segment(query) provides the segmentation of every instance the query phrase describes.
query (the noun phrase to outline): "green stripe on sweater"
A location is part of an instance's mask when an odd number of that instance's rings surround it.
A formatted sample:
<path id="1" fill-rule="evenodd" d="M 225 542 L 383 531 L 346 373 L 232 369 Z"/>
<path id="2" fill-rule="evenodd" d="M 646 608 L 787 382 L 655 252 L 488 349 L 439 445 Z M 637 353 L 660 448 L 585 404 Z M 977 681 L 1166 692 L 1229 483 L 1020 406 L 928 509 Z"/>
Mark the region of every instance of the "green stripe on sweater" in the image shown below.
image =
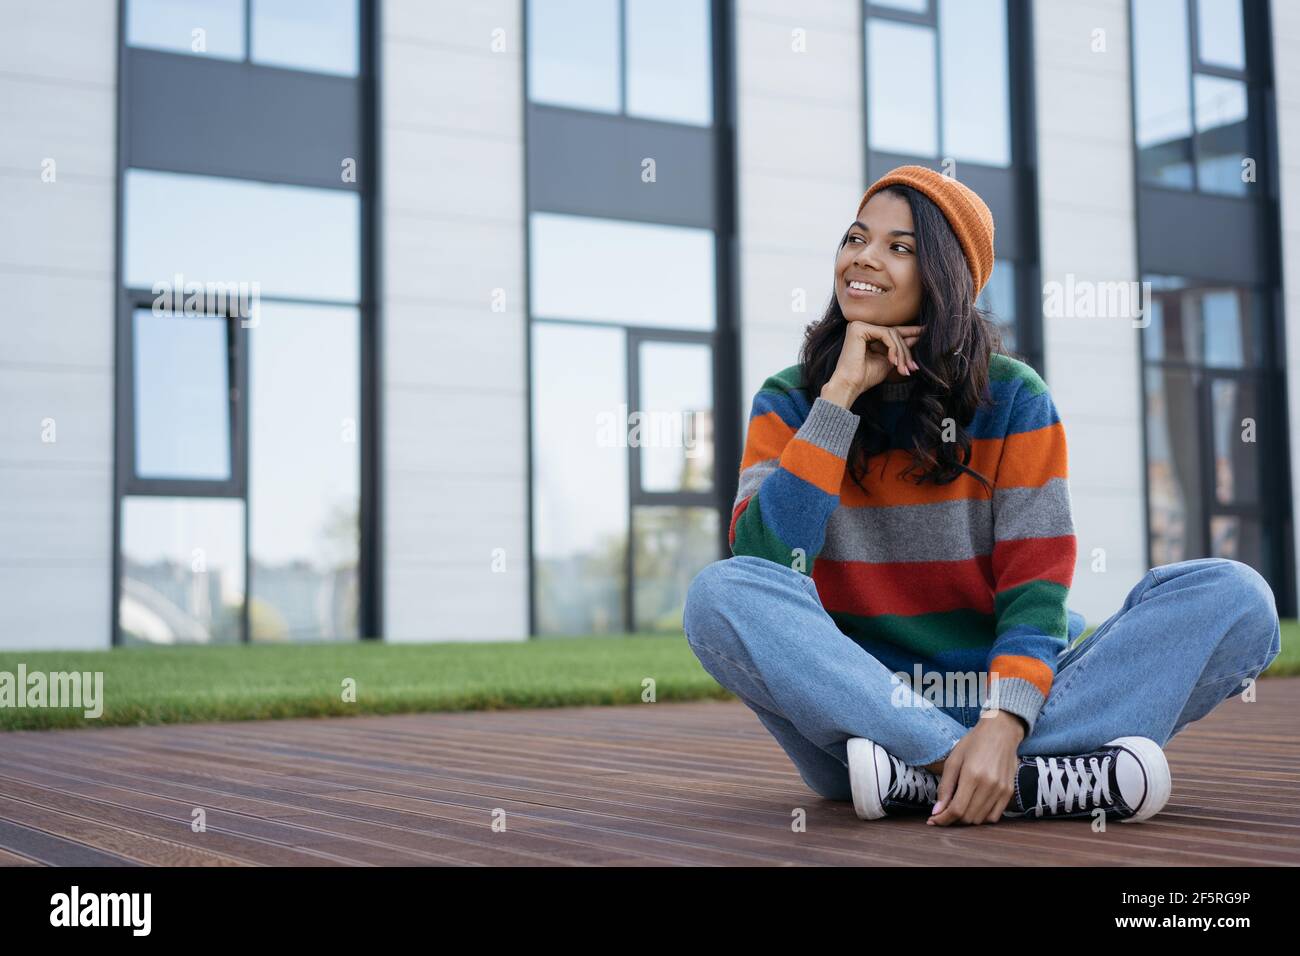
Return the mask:
<path id="1" fill-rule="evenodd" d="M 995 598 L 995 609 L 998 616 L 998 629 L 1001 634 L 1018 626 L 1027 626 L 1057 637 L 1065 637 L 1068 632 L 1068 619 L 1066 603 L 1069 589 L 1057 583 L 1044 580 L 1033 580 L 997 594 Z"/>

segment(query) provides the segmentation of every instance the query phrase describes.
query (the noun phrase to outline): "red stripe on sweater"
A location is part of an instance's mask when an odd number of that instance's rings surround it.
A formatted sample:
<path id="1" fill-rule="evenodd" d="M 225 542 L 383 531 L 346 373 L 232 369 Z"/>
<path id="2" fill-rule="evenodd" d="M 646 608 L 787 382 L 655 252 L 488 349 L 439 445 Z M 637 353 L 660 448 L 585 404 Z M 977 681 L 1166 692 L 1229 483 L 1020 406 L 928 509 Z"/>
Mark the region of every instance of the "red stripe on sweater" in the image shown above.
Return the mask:
<path id="1" fill-rule="evenodd" d="M 825 610 L 857 614 L 886 615 L 916 615 L 962 609 L 971 609 L 987 614 L 995 613 L 991 558 L 986 555 L 955 561 L 873 563 L 818 559 L 813 566 L 813 577 Z"/>
<path id="2" fill-rule="evenodd" d="M 1077 540 L 1075 535 L 1016 539 L 995 543 L 992 558 L 992 565 L 999 593 L 1033 580 L 1047 580 L 1067 587 L 1071 587 L 1077 552 Z"/>

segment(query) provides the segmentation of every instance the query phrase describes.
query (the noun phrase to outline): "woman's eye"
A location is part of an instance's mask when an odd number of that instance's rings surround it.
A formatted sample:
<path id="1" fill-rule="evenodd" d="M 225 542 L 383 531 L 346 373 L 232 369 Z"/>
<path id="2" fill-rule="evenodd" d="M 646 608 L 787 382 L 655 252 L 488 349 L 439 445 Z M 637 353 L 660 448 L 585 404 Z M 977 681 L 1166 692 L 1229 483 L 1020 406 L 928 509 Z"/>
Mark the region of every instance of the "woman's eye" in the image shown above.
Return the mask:
<path id="1" fill-rule="evenodd" d="M 848 238 L 849 242 L 859 241 L 863 241 L 861 236 L 853 235 Z"/>
<path id="2" fill-rule="evenodd" d="M 911 249 L 904 244 L 898 243 L 892 247 L 897 251 L 904 253 L 911 253 Z"/>

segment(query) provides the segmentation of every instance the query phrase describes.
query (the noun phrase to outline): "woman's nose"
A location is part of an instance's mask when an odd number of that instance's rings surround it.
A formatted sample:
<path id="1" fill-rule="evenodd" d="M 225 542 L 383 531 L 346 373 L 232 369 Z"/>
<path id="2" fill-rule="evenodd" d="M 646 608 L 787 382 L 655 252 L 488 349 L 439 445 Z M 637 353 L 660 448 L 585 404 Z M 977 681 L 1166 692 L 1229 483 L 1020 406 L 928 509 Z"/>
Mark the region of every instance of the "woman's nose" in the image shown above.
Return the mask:
<path id="1" fill-rule="evenodd" d="M 878 270 L 880 261 L 874 243 L 862 243 L 854 257 L 854 263 L 860 266 L 870 267 Z"/>

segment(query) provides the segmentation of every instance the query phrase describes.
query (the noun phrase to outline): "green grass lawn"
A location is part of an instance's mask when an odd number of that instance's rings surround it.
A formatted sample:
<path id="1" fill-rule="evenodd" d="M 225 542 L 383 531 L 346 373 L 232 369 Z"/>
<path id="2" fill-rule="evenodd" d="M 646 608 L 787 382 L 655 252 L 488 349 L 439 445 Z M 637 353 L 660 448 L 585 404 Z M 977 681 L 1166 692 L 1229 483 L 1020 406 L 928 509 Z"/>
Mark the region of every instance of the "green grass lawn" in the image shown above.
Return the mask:
<path id="1" fill-rule="evenodd" d="M 80 709 L 0 707 L 0 729 L 23 729 L 443 711 L 639 703 L 643 698 L 643 681 L 653 680 L 656 701 L 731 697 L 701 667 L 681 635 L 554 638 L 508 643 L 393 645 L 383 643 L 291 645 L 136 647 L 97 652 L 0 652 L 0 672 L 17 673 L 20 662 L 28 672 L 103 671 L 103 716 L 87 720 Z M 1283 621 L 1283 650 L 1266 675 L 1300 675 L 1300 623 Z M 356 702 L 343 700 L 344 681 L 355 681 Z"/>

